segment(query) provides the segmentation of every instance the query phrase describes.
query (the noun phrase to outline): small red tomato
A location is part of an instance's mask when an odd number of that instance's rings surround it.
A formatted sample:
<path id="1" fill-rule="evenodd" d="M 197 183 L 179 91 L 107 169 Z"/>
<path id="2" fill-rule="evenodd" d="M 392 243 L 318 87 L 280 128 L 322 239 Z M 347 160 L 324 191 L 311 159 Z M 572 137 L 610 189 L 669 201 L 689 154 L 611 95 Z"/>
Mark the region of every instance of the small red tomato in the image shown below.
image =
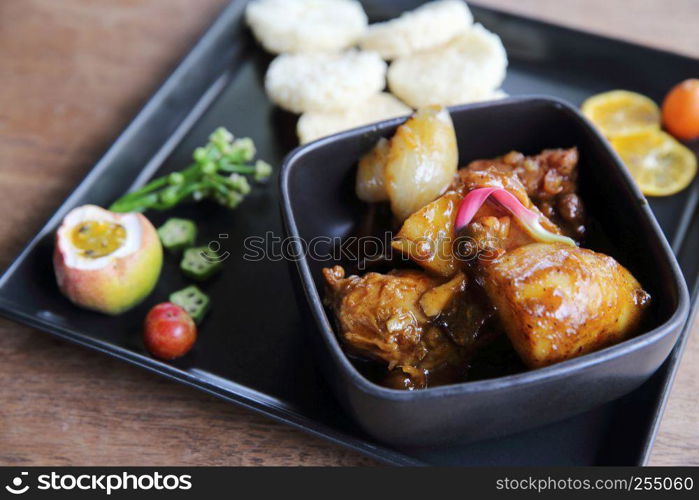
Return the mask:
<path id="1" fill-rule="evenodd" d="M 147 314 L 144 325 L 144 342 L 147 349 L 154 357 L 170 360 L 183 356 L 190 351 L 196 340 L 197 332 L 195 323 L 186 311 L 176 304 L 166 302 L 154 306 Z"/>

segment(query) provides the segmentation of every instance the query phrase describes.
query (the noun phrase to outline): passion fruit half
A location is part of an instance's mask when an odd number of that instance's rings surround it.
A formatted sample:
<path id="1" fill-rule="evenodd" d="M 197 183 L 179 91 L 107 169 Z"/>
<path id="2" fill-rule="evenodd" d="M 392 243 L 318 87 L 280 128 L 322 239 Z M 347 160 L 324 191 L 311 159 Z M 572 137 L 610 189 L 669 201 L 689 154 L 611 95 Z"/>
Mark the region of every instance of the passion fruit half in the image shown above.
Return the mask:
<path id="1" fill-rule="evenodd" d="M 163 252 L 156 230 L 146 217 L 139 213 L 114 213 L 94 205 L 85 205 L 74 209 L 67 214 L 57 232 L 53 259 L 57 283 L 62 293 L 75 304 L 81 307 L 113 315 L 119 314 L 135 306 L 149 295 L 157 282 L 162 268 Z"/>

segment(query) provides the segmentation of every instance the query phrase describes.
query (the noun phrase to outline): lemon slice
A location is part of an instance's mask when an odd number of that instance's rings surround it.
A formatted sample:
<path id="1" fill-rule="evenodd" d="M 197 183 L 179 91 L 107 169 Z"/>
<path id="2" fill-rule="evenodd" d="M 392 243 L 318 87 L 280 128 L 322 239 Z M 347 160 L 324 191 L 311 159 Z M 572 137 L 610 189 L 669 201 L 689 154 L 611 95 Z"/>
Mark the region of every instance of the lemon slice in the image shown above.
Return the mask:
<path id="1" fill-rule="evenodd" d="M 665 132 L 652 129 L 617 137 L 610 140 L 611 144 L 622 159 L 644 194 L 651 196 L 667 196 L 677 193 L 689 185 L 697 173 L 697 159 L 694 153 Z"/>
<path id="2" fill-rule="evenodd" d="M 660 111 L 656 103 L 647 97 L 637 93 L 621 90 L 615 90 L 595 95 L 585 100 L 581 107 L 582 113 L 595 124 L 606 137 L 611 138 L 621 135 L 637 133 L 646 130 L 659 130 L 661 119 Z"/>

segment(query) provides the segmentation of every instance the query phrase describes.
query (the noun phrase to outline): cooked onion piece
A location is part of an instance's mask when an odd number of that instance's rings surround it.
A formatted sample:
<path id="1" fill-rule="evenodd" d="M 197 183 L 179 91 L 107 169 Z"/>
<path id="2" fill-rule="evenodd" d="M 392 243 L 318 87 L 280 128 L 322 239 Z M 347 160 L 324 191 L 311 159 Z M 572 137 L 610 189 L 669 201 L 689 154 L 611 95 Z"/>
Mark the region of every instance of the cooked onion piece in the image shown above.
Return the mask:
<path id="1" fill-rule="evenodd" d="M 391 140 L 385 170 L 385 185 L 393 214 L 402 222 L 410 215 L 435 199 L 446 190 L 457 170 L 458 154 L 455 132 L 451 118 L 447 110 L 439 106 L 430 106 L 417 111 L 413 117 L 399 127 Z"/>
<path id="2" fill-rule="evenodd" d="M 388 201 L 388 196 L 385 186 L 385 169 L 387 162 L 390 145 L 389 139 L 381 138 L 373 149 L 363 156 L 359 162 L 356 183 L 356 195 L 363 201 L 371 203 L 384 201 Z"/>

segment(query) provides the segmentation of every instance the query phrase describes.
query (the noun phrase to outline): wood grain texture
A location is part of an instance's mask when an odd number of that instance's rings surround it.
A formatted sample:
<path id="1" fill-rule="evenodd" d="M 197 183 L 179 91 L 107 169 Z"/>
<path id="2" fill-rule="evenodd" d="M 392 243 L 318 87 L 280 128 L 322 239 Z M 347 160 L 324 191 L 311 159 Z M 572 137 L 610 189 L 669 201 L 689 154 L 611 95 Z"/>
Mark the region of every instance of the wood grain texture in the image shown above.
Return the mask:
<path id="1" fill-rule="evenodd" d="M 680 53 L 694 57 L 699 57 L 699 35 L 696 29 L 696 22 L 699 17 L 699 3 L 695 0 L 477 0 L 478 4 L 508 11 L 570 27 L 630 41 L 635 43 Z"/>
<path id="2" fill-rule="evenodd" d="M 227 0 L 1 0 L 0 5 L 0 183 L 0 269 L 5 266 L 81 178 L 221 8 Z M 357 454 L 99 354 L 57 340 L 26 327 L 0 319 L 0 465 L 369 465 L 375 463 Z M 481 4 L 496 6 L 598 32 L 699 56 L 699 35 L 693 27 L 698 8 L 695 0 L 527 0 L 481 0 Z M 698 407 L 696 394 L 699 387 L 699 338 L 692 336 L 667 408 L 651 464 L 699 464 Z"/>

